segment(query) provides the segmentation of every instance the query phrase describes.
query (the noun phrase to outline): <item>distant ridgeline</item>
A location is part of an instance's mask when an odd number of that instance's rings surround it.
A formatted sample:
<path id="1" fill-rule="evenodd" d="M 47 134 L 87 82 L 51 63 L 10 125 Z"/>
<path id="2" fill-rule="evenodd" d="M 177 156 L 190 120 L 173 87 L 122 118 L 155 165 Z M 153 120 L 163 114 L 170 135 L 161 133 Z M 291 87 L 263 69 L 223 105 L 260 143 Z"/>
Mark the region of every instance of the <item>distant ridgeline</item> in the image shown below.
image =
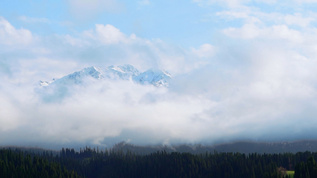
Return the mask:
<path id="1" fill-rule="evenodd" d="M 113 149 L 107 150 L 92 149 L 88 147 L 77 152 L 73 149 L 62 149 L 58 155 L 54 155 L 52 152 L 46 151 L 41 152 L 25 151 L 17 149 L 0 149 L 0 178 L 13 177 L 101 177 L 122 177 L 126 178 L 133 177 L 139 178 L 140 177 L 168 177 L 198 177 L 221 178 L 228 177 L 236 178 L 289 177 L 317 177 L 317 166 L 315 161 L 317 158 L 317 152 L 306 152 L 275 154 L 264 154 L 252 153 L 248 154 L 236 153 L 218 153 L 218 152 L 199 154 L 160 151 L 146 155 L 135 154 L 129 151 L 125 152 Z"/>
<path id="2" fill-rule="evenodd" d="M 58 79 L 54 79 L 51 81 L 40 81 L 40 86 L 45 87 L 49 86 L 64 85 L 76 85 L 83 84 L 85 81 L 90 80 L 100 81 L 101 80 L 119 80 L 132 81 L 135 83 L 143 85 L 152 85 L 158 87 L 168 87 L 171 76 L 168 72 L 162 70 L 156 69 L 149 69 L 141 73 L 137 68 L 131 65 L 127 64 L 126 65 L 112 66 L 114 65 L 104 68 L 96 67 L 94 66 L 88 67 L 70 74 Z"/>
<path id="3" fill-rule="evenodd" d="M 124 152 L 131 151 L 138 154 L 149 154 L 154 152 L 166 150 L 164 151 L 169 152 L 186 152 L 194 154 L 199 154 L 209 152 L 237 152 L 246 154 L 253 153 L 267 154 L 269 153 L 273 154 L 274 153 L 293 153 L 309 151 L 312 152 L 317 152 L 317 140 L 302 140 L 304 141 L 286 142 L 239 142 L 227 143 L 215 145 L 209 146 L 211 145 L 199 145 L 201 144 L 191 145 L 186 144 L 180 145 L 174 145 L 166 146 L 162 145 L 150 146 L 141 146 L 129 144 L 130 143 L 121 142 L 113 146 L 113 150 L 120 150 Z"/>
<path id="4" fill-rule="evenodd" d="M 55 78 L 49 81 L 39 81 L 39 85 L 35 89 L 36 93 L 41 97 L 43 101 L 50 102 L 59 102 L 68 97 L 73 95 L 76 88 L 85 89 L 92 87 L 110 83 L 123 82 L 126 84 L 135 84 L 141 86 L 152 86 L 158 88 L 168 88 L 171 78 L 171 74 L 165 71 L 157 69 L 149 69 L 143 72 L 141 72 L 137 69 L 131 65 L 127 65 L 115 66 L 111 66 L 103 68 L 94 66 L 88 67 L 78 71 L 72 73 L 60 78 L 56 79 Z"/>

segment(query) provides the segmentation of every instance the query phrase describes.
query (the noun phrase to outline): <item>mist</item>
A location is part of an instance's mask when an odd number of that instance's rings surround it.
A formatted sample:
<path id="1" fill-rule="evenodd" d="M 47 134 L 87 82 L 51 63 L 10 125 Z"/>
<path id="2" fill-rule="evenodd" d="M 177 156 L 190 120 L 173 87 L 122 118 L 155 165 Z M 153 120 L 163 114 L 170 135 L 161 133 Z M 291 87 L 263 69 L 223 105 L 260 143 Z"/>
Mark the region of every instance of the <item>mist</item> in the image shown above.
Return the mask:
<path id="1" fill-rule="evenodd" d="M 208 64 L 184 74 L 180 73 L 174 76 L 169 87 L 155 87 L 151 85 L 141 85 L 130 81 L 98 80 L 86 81 L 83 85 L 73 86 L 60 92 L 47 93 L 39 89 L 38 79 L 55 74 L 54 68 L 50 69 L 53 74 L 42 75 L 42 72 L 36 72 L 24 71 L 27 67 L 20 68 L 20 72 L 14 73 L 16 66 L 10 70 L 14 74 L 2 76 L 1 88 L 1 112 L 0 137 L 2 145 L 32 146 L 59 148 L 63 146 L 86 145 L 109 147 L 116 143 L 123 141 L 128 143 L 140 145 L 170 144 L 210 144 L 241 140 L 266 141 L 280 141 L 302 139 L 314 139 L 315 132 L 316 98 L 314 79 L 309 77 L 315 74 L 314 66 L 308 61 L 290 58 L 297 65 L 287 65 L 280 53 L 275 54 L 271 51 L 269 56 L 265 56 L 265 52 L 253 62 L 251 57 L 244 59 L 245 63 L 235 67 L 234 72 L 232 64 L 214 59 L 215 63 Z M 310 70 L 301 70 L 303 64 L 306 69 L 313 68 Z M 265 59 L 265 64 L 258 64 Z M 70 74 L 66 72 L 60 75 Z"/>
<path id="2" fill-rule="evenodd" d="M 131 33 L 122 24 L 120 28 L 111 24 L 98 22 L 82 30 L 70 28 L 73 33 L 52 33 L 44 36 L 36 30 L 17 25 L 4 17 L 0 17 L 0 145 L 33 146 L 58 149 L 66 146 L 70 147 L 74 146 L 83 147 L 87 145 L 109 147 L 121 141 L 137 145 L 209 144 L 221 143 L 241 140 L 264 141 L 288 141 L 306 139 L 316 139 L 317 76 L 316 45 L 317 34 L 314 24 L 316 14 L 302 11 L 294 14 L 285 14 L 281 12 L 271 13 L 259 8 L 254 8 L 249 1 L 237 1 L 233 4 L 225 3 L 211 16 L 204 16 L 201 23 L 223 20 L 228 22 L 216 26 L 208 36 L 190 46 L 174 43 L 165 38 L 149 37 Z M 39 86 L 39 81 L 49 81 L 60 78 L 89 66 L 106 67 L 110 65 L 122 65 L 130 64 L 142 71 L 152 68 L 168 71 L 173 76 L 168 87 L 157 87 L 150 85 L 140 85 L 132 81 L 108 80 L 87 80 L 81 85 L 69 86 L 62 90 L 44 89 Z M 92 5 L 88 7 L 82 2 L 75 4 L 89 14 L 88 19 L 93 19 L 101 13 L 114 13 L 109 9 Z M 56 22 L 44 18 L 40 20 L 23 16 L 24 21 L 35 23 L 44 23 L 58 26 Z M 114 0 L 103 3 L 111 5 L 119 12 L 127 10 L 124 5 Z M 210 1 L 192 1 L 198 7 L 218 3 Z M 74 18 L 80 18 L 76 8 L 69 7 Z M 139 4 L 139 9 L 153 5 L 149 2 Z M 75 2 L 69 1 L 70 6 Z M 197 38 L 202 37 L 193 30 L 197 34 Z"/>

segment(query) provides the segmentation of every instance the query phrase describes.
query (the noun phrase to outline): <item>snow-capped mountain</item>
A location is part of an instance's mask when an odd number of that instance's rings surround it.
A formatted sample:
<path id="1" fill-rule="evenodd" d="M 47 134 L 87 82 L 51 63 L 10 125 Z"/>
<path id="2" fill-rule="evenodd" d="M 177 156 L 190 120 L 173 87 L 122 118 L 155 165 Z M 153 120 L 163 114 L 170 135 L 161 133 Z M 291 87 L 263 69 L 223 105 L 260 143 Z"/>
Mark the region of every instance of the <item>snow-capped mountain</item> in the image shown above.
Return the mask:
<path id="1" fill-rule="evenodd" d="M 168 86 L 168 83 L 171 78 L 171 75 L 168 73 L 164 71 L 158 70 L 150 69 L 134 77 L 133 80 L 137 82 L 137 83 L 144 84 L 151 84 L 155 86 Z"/>
<path id="2" fill-rule="evenodd" d="M 131 65 L 125 64 L 127 65 L 117 66 L 113 66 L 113 65 L 106 68 L 105 72 L 105 76 L 112 79 L 117 79 L 130 80 L 139 75 L 140 75 L 140 72 L 136 68 Z"/>
<path id="3" fill-rule="evenodd" d="M 40 81 L 40 86 L 44 87 L 48 87 L 52 85 L 63 85 L 82 84 L 84 81 L 93 79 L 94 80 L 103 80 L 107 79 L 114 80 L 127 80 L 143 85 L 152 85 L 158 87 L 167 87 L 172 76 L 167 72 L 156 69 L 151 69 L 144 72 L 140 72 L 134 66 L 126 64 L 128 65 L 115 66 L 111 66 L 104 68 L 95 67 L 93 66 L 85 68 L 81 70 L 65 76 L 59 79 L 51 81 Z"/>
<path id="4" fill-rule="evenodd" d="M 48 84 L 79 84 L 83 83 L 84 79 L 89 78 L 100 79 L 104 78 L 102 74 L 103 73 L 101 69 L 93 66 L 89 67 L 88 67 L 81 70 L 68 75 L 56 80 L 55 80 Z"/>

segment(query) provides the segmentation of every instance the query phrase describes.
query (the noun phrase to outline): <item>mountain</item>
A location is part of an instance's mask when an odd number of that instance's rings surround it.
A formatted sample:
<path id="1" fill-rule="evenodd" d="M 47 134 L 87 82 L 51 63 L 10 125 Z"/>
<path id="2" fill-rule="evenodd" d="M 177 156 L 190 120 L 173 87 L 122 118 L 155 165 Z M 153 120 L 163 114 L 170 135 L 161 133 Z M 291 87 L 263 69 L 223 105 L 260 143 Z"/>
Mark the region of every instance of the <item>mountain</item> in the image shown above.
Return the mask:
<path id="1" fill-rule="evenodd" d="M 53 85 L 71 85 L 75 84 L 76 85 L 84 83 L 87 80 L 103 80 L 107 79 L 114 80 L 128 80 L 138 84 L 145 85 L 152 85 L 158 87 L 168 87 L 169 82 L 172 76 L 167 72 L 156 69 L 151 69 L 144 71 L 146 72 L 141 72 L 132 65 L 127 64 L 125 65 L 113 66 L 113 65 L 105 68 L 93 67 L 95 66 L 88 67 L 81 70 L 52 81 L 40 81 L 40 87 L 47 87 Z"/>
<path id="2" fill-rule="evenodd" d="M 168 73 L 164 71 L 159 70 L 155 70 L 151 69 L 152 70 L 148 70 L 134 77 L 133 80 L 137 82 L 137 83 L 144 84 L 151 84 L 155 86 L 168 86 L 168 83 L 171 78 L 171 75 Z"/>
<path id="3" fill-rule="evenodd" d="M 140 74 L 139 70 L 134 67 L 134 66 L 126 64 L 127 65 L 117 66 L 110 66 L 105 69 L 105 76 L 108 78 L 114 79 L 131 80 Z"/>
<path id="4" fill-rule="evenodd" d="M 150 154 L 158 151 L 175 152 L 186 152 L 194 154 L 203 154 L 207 152 L 236 152 L 248 154 L 251 153 L 267 154 L 282 153 L 293 153 L 309 151 L 312 152 L 317 152 L 317 140 L 299 140 L 301 141 L 287 142 L 251 142 L 245 141 L 230 143 L 225 143 L 217 145 L 185 145 L 187 144 L 179 145 L 174 145 L 168 146 L 164 145 L 148 146 L 139 146 L 130 144 L 123 142 L 121 142 L 113 146 L 112 150 L 118 150 L 126 152 L 129 151 L 139 154 Z"/>

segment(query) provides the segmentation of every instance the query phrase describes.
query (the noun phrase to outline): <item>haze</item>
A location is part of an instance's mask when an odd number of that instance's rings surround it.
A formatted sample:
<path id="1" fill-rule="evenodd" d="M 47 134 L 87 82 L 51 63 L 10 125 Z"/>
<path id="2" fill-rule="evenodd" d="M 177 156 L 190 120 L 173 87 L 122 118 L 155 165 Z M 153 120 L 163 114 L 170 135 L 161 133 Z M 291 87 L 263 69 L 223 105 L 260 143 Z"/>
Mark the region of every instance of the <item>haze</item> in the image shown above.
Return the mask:
<path id="1" fill-rule="evenodd" d="M 270 141 L 288 141 L 302 139 L 316 139 L 317 115 L 317 27 L 317 1 L 313 0 L 266 1 L 262 0 L 190 0 L 182 1 L 178 0 L 166 1 L 142 0 L 138 1 L 104 0 L 34 1 L 1 0 L 0 6 L 0 145 L 35 146 L 51 148 L 77 145 L 81 146 L 90 145 L 108 146 L 123 141 L 139 145 L 157 144 L 200 143 L 209 144 L 239 140 Z M 37 89 L 40 80 L 46 81 L 60 78 L 89 66 L 104 66 L 130 64 L 143 71 L 150 68 L 165 70 L 173 75 L 168 88 L 148 85 L 141 85 L 128 81 L 107 81 L 76 87 L 62 99 L 51 102 L 44 101 Z"/>

